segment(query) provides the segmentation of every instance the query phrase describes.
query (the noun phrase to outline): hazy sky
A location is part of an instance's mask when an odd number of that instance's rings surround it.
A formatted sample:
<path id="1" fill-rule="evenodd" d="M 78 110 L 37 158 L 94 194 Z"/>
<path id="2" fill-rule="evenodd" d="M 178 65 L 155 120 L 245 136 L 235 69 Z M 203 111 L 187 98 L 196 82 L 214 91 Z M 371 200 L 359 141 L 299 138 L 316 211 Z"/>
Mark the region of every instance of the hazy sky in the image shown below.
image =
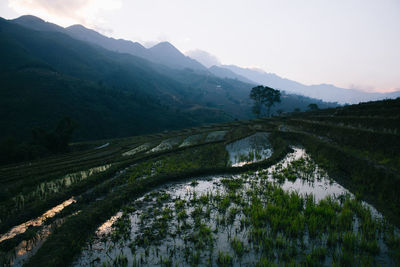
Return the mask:
<path id="1" fill-rule="evenodd" d="M 0 0 L 0 16 L 9 19 L 25 14 L 32 14 L 63 26 L 79 23 L 97 30 L 109 36 L 139 41 L 144 44 L 156 41 L 169 41 L 182 51 L 201 49 L 213 54 L 224 64 L 231 64 L 250 67 L 258 67 L 296 81 L 308 84 L 330 83 L 341 87 L 386 91 L 396 89 L 400 90 L 400 0 L 227 0 Z"/>

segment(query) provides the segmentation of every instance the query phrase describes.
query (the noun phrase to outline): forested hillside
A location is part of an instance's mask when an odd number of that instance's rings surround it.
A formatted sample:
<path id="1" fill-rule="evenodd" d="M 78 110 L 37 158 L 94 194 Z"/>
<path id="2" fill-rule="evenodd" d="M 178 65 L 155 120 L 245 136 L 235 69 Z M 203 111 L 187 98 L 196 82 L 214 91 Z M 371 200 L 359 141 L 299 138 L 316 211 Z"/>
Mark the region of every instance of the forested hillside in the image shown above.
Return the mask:
<path id="1" fill-rule="evenodd" d="M 2 118 L 0 139 L 11 137 L 19 140 L 29 140 L 33 128 L 41 128 L 50 132 L 62 118 L 67 117 L 76 122 L 77 127 L 73 135 L 73 140 L 84 140 L 126 136 L 187 127 L 207 123 L 252 118 L 251 102 L 248 96 L 252 85 L 232 79 L 222 79 L 210 74 L 197 72 L 191 69 L 172 69 L 166 66 L 156 64 L 135 56 L 113 52 L 97 46 L 74 39 L 59 31 L 38 31 L 26 28 L 12 22 L 1 19 L 0 23 L 1 35 L 0 51 L 3 63 L 0 67 L 0 77 L 2 81 L 0 114 Z M 311 99 L 289 95 L 290 103 L 283 99 L 281 109 L 291 112 L 294 106 L 306 110 L 308 103 L 317 102 L 321 108 L 334 105 Z"/>

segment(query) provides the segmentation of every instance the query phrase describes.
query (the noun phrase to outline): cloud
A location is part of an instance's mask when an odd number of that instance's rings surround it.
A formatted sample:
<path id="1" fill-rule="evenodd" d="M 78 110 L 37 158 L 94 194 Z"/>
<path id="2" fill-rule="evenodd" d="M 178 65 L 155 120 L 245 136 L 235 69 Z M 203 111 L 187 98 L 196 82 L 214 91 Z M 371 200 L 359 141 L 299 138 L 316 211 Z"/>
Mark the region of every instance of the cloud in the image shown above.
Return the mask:
<path id="1" fill-rule="evenodd" d="M 121 8 L 122 5 L 121 0 L 46 0 L 8 0 L 8 6 L 21 15 L 27 14 L 31 14 L 64 26 L 68 26 L 72 24 L 77 24 L 77 23 L 92 27 L 104 23 L 104 21 L 100 14 L 101 12 L 114 10 Z"/>
<path id="2" fill-rule="evenodd" d="M 351 84 L 347 87 L 350 89 L 353 89 L 367 92 L 372 93 L 389 93 L 396 92 L 400 91 L 400 88 L 389 88 L 391 87 L 386 88 L 382 88 L 371 86 L 364 85 L 358 84 Z"/>
<path id="3" fill-rule="evenodd" d="M 221 65 L 221 64 L 217 57 L 205 51 L 201 50 L 190 50 L 192 51 L 187 51 L 185 54 L 190 57 L 198 61 L 202 64 L 208 68 L 214 65 L 219 66 L 217 65 Z"/>

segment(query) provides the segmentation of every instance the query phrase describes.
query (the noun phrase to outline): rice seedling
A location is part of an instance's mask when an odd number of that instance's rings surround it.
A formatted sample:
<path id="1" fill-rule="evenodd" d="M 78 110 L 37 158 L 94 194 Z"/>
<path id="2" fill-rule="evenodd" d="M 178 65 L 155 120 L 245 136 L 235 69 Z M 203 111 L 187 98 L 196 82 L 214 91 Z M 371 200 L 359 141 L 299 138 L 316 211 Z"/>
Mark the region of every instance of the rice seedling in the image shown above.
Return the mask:
<path id="1" fill-rule="evenodd" d="M 173 185 L 165 189 L 159 189 L 144 196 L 139 208 L 132 205 L 131 213 L 136 214 L 137 226 L 132 225 L 130 236 L 135 242 L 121 240 L 129 245 L 131 253 L 137 255 L 144 254 L 144 265 L 160 264 L 167 258 L 173 266 L 183 261 L 191 265 L 205 264 L 210 265 L 229 266 L 252 259 L 249 264 L 263 266 L 269 266 L 277 263 L 292 266 L 300 264 L 319 266 L 327 263 L 347 265 L 352 262 L 375 263 L 376 257 L 383 257 L 387 261 L 391 256 L 382 249 L 381 244 L 384 232 L 383 225 L 359 200 L 349 195 L 331 196 L 324 198 L 318 198 L 312 194 L 303 194 L 295 191 L 285 190 L 268 175 L 283 175 L 286 184 L 288 174 L 296 174 L 296 181 L 306 181 L 311 184 L 319 179 L 316 171 L 318 167 L 305 156 L 286 165 L 275 166 L 274 173 L 267 171 L 259 172 L 251 171 L 233 176 L 219 176 L 205 179 L 199 178 L 180 184 Z M 388 233 L 386 240 L 393 243 L 395 248 L 396 241 L 391 241 Z M 156 264 L 150 259 L 157 259 Z"/>
<path id="2" fill-rule="evenodd" d="M 235 253 L 239 258 L 243 256 L 245 248 L 243 243 L 239 238 L 235 236 L 231 241 L 231 246 Z"/>
<path id="3" fill-rule="evenodd" d="M 217 262 L 218 266 L 225 267 L 234 265 L 233 264 L 233 259 L 230 255 L 225 252 L 221 251 L 218 252 Z"/>

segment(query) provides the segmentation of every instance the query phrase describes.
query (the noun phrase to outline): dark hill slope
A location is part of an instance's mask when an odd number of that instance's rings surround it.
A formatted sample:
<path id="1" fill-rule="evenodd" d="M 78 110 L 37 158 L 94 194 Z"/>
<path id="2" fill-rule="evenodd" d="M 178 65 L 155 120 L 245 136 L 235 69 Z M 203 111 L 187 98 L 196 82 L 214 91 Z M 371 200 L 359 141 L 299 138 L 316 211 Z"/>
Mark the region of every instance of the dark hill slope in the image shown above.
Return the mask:
<path id="1" fill-rule="evenodd" d="M 149 49 L 147 49 L 137 42 L 133 42 L 128 40 L 111 38 L 103 35 L 91 29 L 89 29 L 81 25 L 75 25 L 65 28 L 49 22 L 47 22 L 37 17 L 29 15 L 25 15 L 11 21 L 28 28 L 40 31 L 50 31 L 63 33 L 75 39 L 83 41 L 115 52 L 126 53 L 148 60 L 152 62 L 162 64 L 171 68 L 175 68 L 179 69 L 190 68 L 195 70 L 206 71 L 206 68 L 198 62 L 184 55 L 170 43 L 166 42 L 160 43 Z"/>
<path id="2" fill-rule="evenodd" d="M 204 123 L 218 122 L 236 119 L 247 119 L 252 117 L 249 93 L 253 85 L 233 79 L 223 79 L 206 72 L 196 71 L 190 68 L 180 69 L 169 68 L 161 64 L 155 64 L 140 57 L 114 52 L 93 44 L 75 39 L 65 33 L 66 29 L 30 16 L 20 18 L 28 21 L 36 30 L 23 27 L 16 23 L 1 19 L 0 24 L 1 33 L 0 54 L 2 61 L 0 68 L 0 76 L 2 83 L 0 115 L 3 117 L 0 138 L 11 136 L 21 139 L 28 139 L 32 128 L 38 127 L 50 130 L 54 128 L 60 118 L 67 116 L 78 122 L 80 126 L 75 133 L 75 140 L 83 140 L 125 136 L 198 125 Z M 322 109 L 333 105 L 307 98 L 286 94 L 281 104 L 276 106 L 276 110 L 293 111 L 293 106 L 305 110 L 310 103 L 317 103 Z M 179 51 L 169 44 L 164 43 L 151 49 L 153 51 L 171 51 L 178 55 Z"/>
<path id="3" fill-rule="evenodd" d="M 53 32 L 63 33 L 75 39 L 82 40 L 104 54 L 104 48 L 108 49 L 108 58 L 119 63 L 119 59 L 125 63 L 130 59 L 135 58 L 135 63 L 139 63 L 139 67 L 150 66 L 153 72 L 158 72 L 185 87 L 174 85 L 166 87 L 159 82 L 155 87 L 161 90 L 157 92 L 162 100 L 172 98 L 182 104 L 184 109 L 197 112 L 206 110 L 211 113 L 213 109 L 220 109 L 230 114 L 232 118 L 245 119 L 251 118 L 249 95 L 250 89 L 254 86 L 252 82 L 226 69 L 220 69 L 223 73 L 214 76 L 196 61 L 184 55 L 170 43 L 166 42 L 161 43 L 149 49 L 145 49 L 138 43 L 125 40 L 118 40 L 104 36 L 97 32 L 79 25 L 64 28 L 32 16 L 23 16 L 10 22 L 48 33 Z M 305 111 L 309 103 L 317 103 L 322 108 L 336 106 L 309 98 L 292 95 L 286 95 L 281 104 L 276 106 L 276 110 L 282 110 L 290 113 L 295 107 Z M 101 80 L 107 79 L 120 87 L 126 87 L 126 75 L 134 80 L 147 79 L 146 75 L 135 75 L 135 73 L 128 73 L 125 65 L 118 66 L 120 72 L 117 76 L 112 73 L 102 74 Z M 124 54 L 112 53 L 113 51 L 123 52 L 140 57 L 141 61 L 137 58 Z M 98 65 L 90 65 L 87 69 L 96 68 Z M 156 62 L 161 64 L 155 64 L 150 62 Z"/>
<path id="4" fill-rule="evenodd" d="M 153 69 L 151 64 L 144 60 L 130 55 L 116 53 L 89 45 L 58 32 L 40 32 L 27 29 L 0 19 L 0 55 L 2 62 L 0 69 L 1 88 L 0 111 L 2 132 L 0 137 L 13 136 L 19 138 L 25 138 L 30 135 L 30 128 L 35 127 L 52 128 L 62 116 L 68 116 L 77 121 L 80 126 L 76 134 L 76 139 L 93 139 L 129 135 L 195 125 L 207 122 L 215 122 L 229 119 L 220 110 L 204 109 L 195 112 L 185 111 L 181 104 L 186 88 L 179 83 L 160 74 Z"/>
<path id="5" fill-rule="evenodd" d="M 129 54 L 147 59 L 151 59 L 151 53 L 144 47 L 140 43 L 119 39 L 109 38 L 93 30 L 88 29 L 81 25 L 72 25 L 72 26 L 65 28 L 65 32 L 73 38 L 97 45 L 112 51 Z"/>

